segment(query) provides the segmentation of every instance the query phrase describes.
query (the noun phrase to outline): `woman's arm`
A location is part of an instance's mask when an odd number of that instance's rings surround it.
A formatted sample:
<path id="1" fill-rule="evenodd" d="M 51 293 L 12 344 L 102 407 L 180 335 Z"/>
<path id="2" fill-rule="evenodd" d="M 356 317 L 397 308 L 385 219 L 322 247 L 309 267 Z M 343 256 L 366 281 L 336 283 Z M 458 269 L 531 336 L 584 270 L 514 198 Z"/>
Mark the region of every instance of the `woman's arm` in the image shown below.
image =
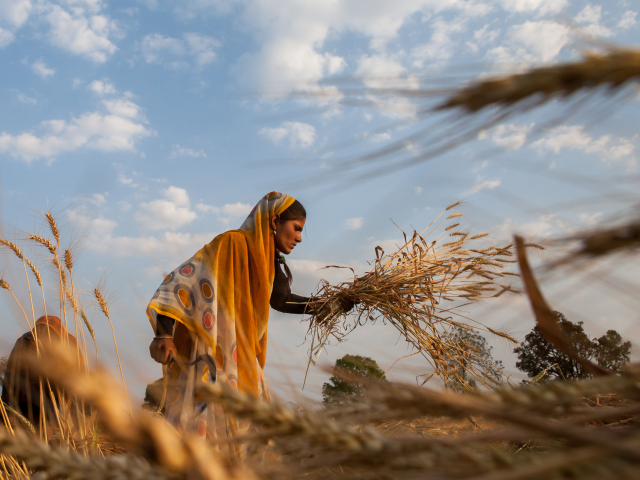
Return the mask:
<path id="1" fill-rule="evenodd" d="M 149 348 L 151 357 L 157 362 L 163 364 L 167 364 L 172 356 L 177 356 L 177 350 L 174 343 L 173 336 L 175 324 L 175 320 L 169 317 L 162 315 L 158 315 L 157 318 L 156 331 L 156 335 Z"/>

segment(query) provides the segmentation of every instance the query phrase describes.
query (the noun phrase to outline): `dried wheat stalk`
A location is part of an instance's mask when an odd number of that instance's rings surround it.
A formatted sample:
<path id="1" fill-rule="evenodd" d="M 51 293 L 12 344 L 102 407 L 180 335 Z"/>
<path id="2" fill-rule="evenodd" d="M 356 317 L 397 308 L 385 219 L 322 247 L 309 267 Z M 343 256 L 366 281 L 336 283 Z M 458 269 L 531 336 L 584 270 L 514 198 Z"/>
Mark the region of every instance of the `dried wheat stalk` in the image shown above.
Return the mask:
<path id="1" fill-rule="evenodd" d="M 472 243 L 487 236 L 483 234 L 473 236 L 459 229 L 460 213 L 453 213 L 434 227 L 440 216 L 419 234 L 416 230 L 394 253 L 386 255 L 380 247 L 376 247 L 376 257 L 371 271 L 360 277 L 354 276 L 354 280 L 334 286 L 325 281 L 321 282 L 312 299 L 310 329 L 312 339 L 310 362 L 316 358 L 331 338 L 340 340 L 358 326 L 368 321 L 375 322 L 379 320 L 390 323 L 403 334 L 406 340 L 431 363 L 436 373 L 447 383 L 467 384 L 461 373 L 461 368 L 485 385 L 485 375 L 465 360 L 474 354 L 449 340 L 447 331 L 453 327 L 474 328 L 467 323 L 466 317 L 460 316 L 461 321 L 454 320 L 455 309 L 443 303 L 461 300 L 471 302 L 500 296 L 507 292 L 519 292 L 501 281 L 508 273 L 505 268 L 512 262 L 512 245 L 480 247 Z M 351 323 L 342 306 L 345 299 L 355 302 L 355 318 Z M 477 323 L 478 326 L 507 340 L 517 343 L 510 335 L 489 328 Z M 443 226 L 448 220 L 455 220 L 454 226 Z M 456 206 L 459 202 L 447 207 L 443 214 Z"/>
<path id="2" fill-rule="evenodd" d="M 615 48 L 604 54 L 587 53 L 582 61 L 532 69 L 528 72 L 480 81 L 458 91 L 436 109 L 443 110 L 459 107 L 470 113 L 476 112 L 490 105 L 511 106 L 534 95 L 542 96 L 539 103 L 543 103 L 557 96 L 567 97 L 581 89 L 595 88 L 606 84 L 612 91 L 640 78 L 640 51 L 636 50 Z"/>

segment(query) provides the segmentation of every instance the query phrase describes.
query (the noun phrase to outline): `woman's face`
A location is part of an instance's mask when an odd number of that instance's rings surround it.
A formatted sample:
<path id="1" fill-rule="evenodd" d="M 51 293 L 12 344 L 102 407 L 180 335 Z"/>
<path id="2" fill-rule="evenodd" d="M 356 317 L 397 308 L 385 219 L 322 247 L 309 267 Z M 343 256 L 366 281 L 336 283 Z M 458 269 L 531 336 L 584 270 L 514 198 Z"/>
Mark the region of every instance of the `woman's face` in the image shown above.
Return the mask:
<path id="1" fill-rule="evenodd" d="M 276 249 L 283 254 L 288 255 L 298 243 L 302 242 L 301 233 L 305 224 L 305 219 L 296 220 L 280 221 L 279 216 L 274 215 L 272 222 L 272 227 L 274 227 L 275 233 L 274 237 Z"/>

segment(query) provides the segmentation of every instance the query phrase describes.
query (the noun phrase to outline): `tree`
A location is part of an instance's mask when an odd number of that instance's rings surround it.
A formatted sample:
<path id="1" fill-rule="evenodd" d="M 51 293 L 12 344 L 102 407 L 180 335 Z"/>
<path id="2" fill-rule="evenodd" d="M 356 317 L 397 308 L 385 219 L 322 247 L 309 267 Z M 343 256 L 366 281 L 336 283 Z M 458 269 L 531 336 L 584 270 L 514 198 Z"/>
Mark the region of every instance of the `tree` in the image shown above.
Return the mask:
<path id="1" fill-rule="evenodd" d="M 323 402 L 327 405 L 342 405 L 355 402 L 365 393 L 370 383 L 376 380 L 387 381 L 382 370 L 379 367 L 376 361 L 368 357 L 348 354 L 337 360 L 333 369 L 333 376 L 331 376 L 328 383 L 324 383 L 322 388 Z"/>
<path id="2" fill-rule="evenodd" d="M 445 382 L 448 388 L 457 391 L 465 391 L 469 386 L 477 387 L 476 378 L 468 372 L 472 370 L 483 382 L 485 378 L 491 383 L 499 383 L 502 378 L 502 361 L 494 361 L 491 352 L 493 347 L 489 345 L 485 337 L 470 329 L 455 326 L 448 336 L 454 355 L 449 355 L 448 363 L 451 369 L 448 378 Z"/>
<path id="3" fill-rule="evenodd" d="M 558 378 L 563 379 L 582 379 L 591 378 L 590 374 L 578 363 L 556 348 L 542 336 L 537 325 L 525 338 L 524 342 L 513 351 L 518 355 L 517 368 L 526 373 L 530 378 L 534 378 L 546 371 L 545 377 L 550 380 Z M 632 345 L 630 341 L 623 342 L 622 338 L 616 330 L 610 330 L 599 338 L 590 339 L 584 330 L 582 322 L 574 323 L 566 319 L 562 313 L 554 311 L 560 327 L 580 356 L 616 373 L 620 373 L 623 366 L 630 361 L 630 354 Z"/>

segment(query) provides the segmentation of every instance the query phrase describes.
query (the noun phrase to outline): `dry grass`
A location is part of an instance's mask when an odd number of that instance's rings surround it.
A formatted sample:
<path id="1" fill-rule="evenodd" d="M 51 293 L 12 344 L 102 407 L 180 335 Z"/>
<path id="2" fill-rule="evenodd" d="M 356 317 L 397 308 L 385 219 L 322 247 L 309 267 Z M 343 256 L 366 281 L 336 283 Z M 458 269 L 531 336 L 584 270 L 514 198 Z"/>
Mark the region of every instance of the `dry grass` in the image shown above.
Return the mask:
<path id="1" fill-rule="evenodd" d="M 427 378 L 437 375 L 448 385 L 457 385 L 462 389 L 470 387 L 466 378 L 473 379 L 486 386 L 496 383 L 489 374 L 491 364 L 478 358 L 476 362 L 468 360 L 476 355 L 467 345 L 452 341 L 450 335 L 452 327 L 471 329 L 480 328 L 514 343 L 518 343 L 509 334 L 486 327 L 457 312 L 461 300 L 465 304 L 498 297 L 508 292 L 518 293 L 508 282 L 510 273 L 505 269 L 513 262 L 512 244 L 501 246 L 479 244 L 478 240 L 486 238 L 486 233 L 474 235 L 462 229 L 460 223 L 461 214 L 455 212 L 440 220 L 450 210 L 458 206 L 460 202 L 451 205 L 422 232 L 414 231 L 410 238 L 404 233 L 404 241 L 394 253 L 386 254 L 380 247 L 376 247 L 376 258 L 372 263 L 374 268 L 366 274 L 335 286 L 323 281 L 314 295 L 310 327 L 312 338 L 310 359 L 311 363 L 332 338 L 340 340 L 360 325 L 384 321 L 394 326 L 413 347 L 414 354 L 420 354 L 430 363 L 432 373 Z M 355 302 L 355 312 L 347 316 L 343 309 L 344 300 Z"/>

